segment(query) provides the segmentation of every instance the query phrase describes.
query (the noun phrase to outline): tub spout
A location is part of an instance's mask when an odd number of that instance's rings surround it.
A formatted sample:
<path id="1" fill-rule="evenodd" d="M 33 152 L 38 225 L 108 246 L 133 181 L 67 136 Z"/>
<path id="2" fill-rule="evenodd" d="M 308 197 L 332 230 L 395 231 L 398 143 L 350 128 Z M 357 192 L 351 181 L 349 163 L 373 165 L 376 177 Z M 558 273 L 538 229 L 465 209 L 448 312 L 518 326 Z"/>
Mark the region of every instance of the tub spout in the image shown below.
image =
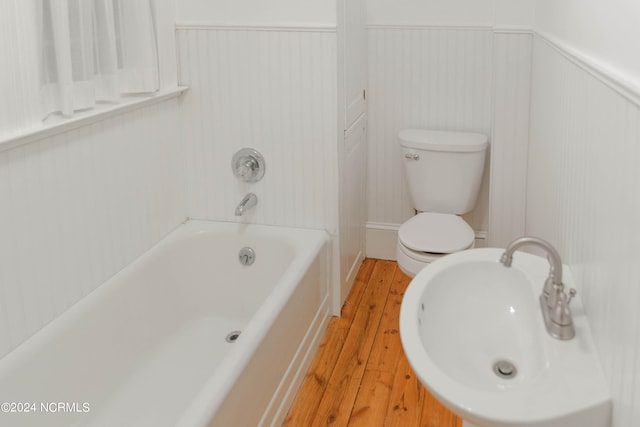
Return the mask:
<path id="1" fill-rule="evenodd" d="M 253 193 L 249 193 L 244 197 L 236 208 L 235 213 L 236 216 L 242 216 L 245 211 L 253 207 L 257 204 L 257 196 Z"/>

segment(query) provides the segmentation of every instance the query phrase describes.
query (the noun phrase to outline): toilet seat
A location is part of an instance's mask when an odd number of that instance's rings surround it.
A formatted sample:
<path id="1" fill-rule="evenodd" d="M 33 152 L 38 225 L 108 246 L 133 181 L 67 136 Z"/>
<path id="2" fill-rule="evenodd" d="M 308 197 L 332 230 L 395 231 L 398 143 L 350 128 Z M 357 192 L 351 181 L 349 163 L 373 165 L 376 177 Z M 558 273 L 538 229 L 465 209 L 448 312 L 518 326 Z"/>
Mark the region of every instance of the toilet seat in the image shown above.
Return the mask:
<path id="1" fill-rule="evenodd" d="M 419 257 L 420 253 L 441 254 L 447 254 L 456 252 L 470 248 L 474 244 L 475 234 L 473 230 L 461 217 L 452 214 L 434 213 L 420 213 L 402 224 L 398 232 L 398 240 L 404 247 L 412 252 L 418 252 L 411 258 Z"/>
<path id="2" fill-rule="evenodd" d="M 401 270 L 410 277 L 414 277 L 419 271 L 432 262 L 448 254 L 472 248 L 475 246 L 475 234 L 469 225 L 458 216 L 450 214 L 428 213 L 422 213 L 415 216 L 403 224 L 400 228 L 398 234 L 396 253 L 396 259 Z"/>
<path id="3" fill-rule="evenodd" d="M 399 241 L 397 243 L 397 252 L 401 254 L 404 259 L 409 259 L 413 262 L 424 264 L 429 264 L 448 254 L 443 254 L 424 252 L 420 252 L 414 251 L 408 248 Z"/>

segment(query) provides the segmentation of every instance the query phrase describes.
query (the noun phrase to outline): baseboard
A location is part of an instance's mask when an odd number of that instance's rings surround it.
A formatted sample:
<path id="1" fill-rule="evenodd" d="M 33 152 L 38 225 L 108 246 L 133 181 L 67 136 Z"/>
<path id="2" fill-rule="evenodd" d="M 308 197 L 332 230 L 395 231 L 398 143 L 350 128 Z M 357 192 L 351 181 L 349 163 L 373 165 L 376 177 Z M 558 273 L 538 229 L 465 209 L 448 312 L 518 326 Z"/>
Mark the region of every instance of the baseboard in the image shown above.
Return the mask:
<path id="1" fill-rule="evenodd" d="M 396 246 L 399 224 L 379 223 L 370 222 L 366 224 L 366 233 L 365 242 L 366 240 L 365 255 L 368 258 L 372 258 L 388 260 L 396 260 Z"/>

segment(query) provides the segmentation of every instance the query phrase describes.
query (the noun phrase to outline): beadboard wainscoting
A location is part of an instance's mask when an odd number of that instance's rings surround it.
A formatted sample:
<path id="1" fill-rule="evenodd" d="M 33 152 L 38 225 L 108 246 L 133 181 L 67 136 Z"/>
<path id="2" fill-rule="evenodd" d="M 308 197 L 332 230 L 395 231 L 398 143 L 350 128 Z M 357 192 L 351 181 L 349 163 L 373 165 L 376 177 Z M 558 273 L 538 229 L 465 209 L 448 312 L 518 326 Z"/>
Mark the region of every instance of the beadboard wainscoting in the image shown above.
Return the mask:
<path id="1" fill-rule="evenodd" d="M 414 214 L 406 182 L 396 134 L 400 129 L 410 127 L 479 132 L 490 137 L 490 147 L 480 194 L 474 210 L 464 217 L 477 232 L 476 246 L 487 246 L 486 235 L 490 244 L 517 237 L 524 228 L 525 161 L 521 148 L 527 145 L 531 44 L 531 31 L 505 28 L 481 27 L 395 26 L 373 25 L 368 28 L 369 115 L 367 255 L 395 260 L 395 238 L 397 227 Z M 493 157 L 508 161 L 493 170 L 490 161 Z M 496 182 L 504 182 L 506 176 L 508 185 L 489 185 L 490 172 Z M 506 222 L 513 225 L 506 228 L 495 227 Z M 516 163 L 510 163 L 517 154 Z M 490 202 L 492 215 L 489 221 Z"/>
<path id="2" fill-rule="evenodd" d="M 584 303 L 613 399 L 613 427 L 640 425 L 640 261 L 640 166 L 640 108 L 638 91 L 601 72 L 575 53 L 537 33 L 534 40 L 532 82 L 531 125 L 527 181 L 526 233 L 547 239 L 555 245 L 581 285 Z"/>
<path id="3" fill-rule="evenodd" d="M 491 144 L 489 219 L 487 247 L 505 247 L 510 241 L 523 235 L 525 227 L 526 181 L 530 104 L 532 39 L 531 31 L 520 31 L 507 29 L 496 29 L 494 33 L 494 75 L 493 132 Z"/>
<path id="4" fill-rule="evenodd" d="M 480 132 L 490 135 L 491 127 L 492 67 L 492 32 L 490 28 L 427 28 L 378 26 L 368 28 L 368 59 L 369 85 L 368 96 L 369 134 L 368 195 L 368 221 L 375 223 L 401 224 L 413 214 L 410 196 L 406 187 L 400 150 L 397 139 L 397 132 L 404 128 L 425 128 Z M 472 226 L 482 226 L 481 222 Z"/>
<path id="5" fill-rule="evenodd" d="M 128 264 L 158 241 L 186 217 L 184 198 L 184 176 L 179 116 L 180 100 L 174 98 L 20 146 L 0 153 L 0 260 L 0 358 Z"/>
<path id="6" fill-rule="evenodd" d="M 333 235 L 337 235 L 337 98 L 336 29 L 317 27 L 239 27 L 179 24 L 177 32 L 180 82 L 192 88 L 185 96 L 183 108 L 183 123 L 185 131 L 188 207 L 189 216 L 204 219 L 326 229 Z M 259 183 L 241 183 L 232 173 L 231 160 L 234 153 L 242 147 L 252 147 L 261 152 L 266 159 L 266 174 Z M 234 216 L 236 206 L 247 192 L 254 192 L 258 198 L 257 206 L 241 217 Z"/>

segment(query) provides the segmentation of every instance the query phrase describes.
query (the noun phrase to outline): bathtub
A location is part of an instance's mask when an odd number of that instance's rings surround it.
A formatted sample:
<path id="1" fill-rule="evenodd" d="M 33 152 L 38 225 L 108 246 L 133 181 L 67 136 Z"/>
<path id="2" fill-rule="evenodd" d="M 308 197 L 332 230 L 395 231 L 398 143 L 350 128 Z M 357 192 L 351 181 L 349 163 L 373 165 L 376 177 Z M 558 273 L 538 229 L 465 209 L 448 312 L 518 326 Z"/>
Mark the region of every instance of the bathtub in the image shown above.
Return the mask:
<path id="1" fill-rule="evenodd" d="M 309 365 L 330 316 L 327 276 L 326 235 L 325 231 L 189 220 L 179 227 L 142 256 L 5 357 L 0 360 L 0 426 L 69 426 L 134 427 L 248 426 L 281 424 Z M 242 265 L 238 255 L 242 247 L 251 247 L 255 253 L 253 265 Z"/>

